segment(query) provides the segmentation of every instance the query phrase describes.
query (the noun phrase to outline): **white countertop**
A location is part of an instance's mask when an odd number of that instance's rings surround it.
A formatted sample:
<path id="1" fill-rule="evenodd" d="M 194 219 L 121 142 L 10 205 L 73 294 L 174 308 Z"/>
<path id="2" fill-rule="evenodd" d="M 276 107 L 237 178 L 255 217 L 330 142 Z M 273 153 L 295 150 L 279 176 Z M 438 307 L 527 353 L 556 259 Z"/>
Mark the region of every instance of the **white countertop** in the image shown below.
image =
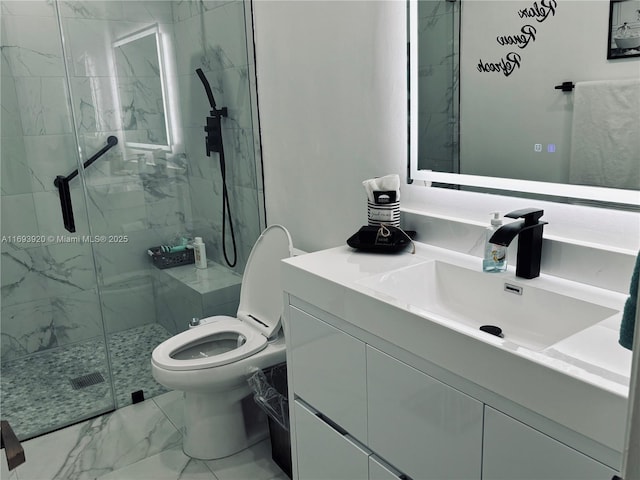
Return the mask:
<path id="1" fill-rule="evenodd" d="M 448 323 L 424 310 L 405 304 L 357 283 L 363 278 L 435 259 L 474 269 L 481 270 L 481 259 L 437 247 L 416 243 L 416 254 L 412 255 L 409 250 L 396 254 L 377 254 L 360 252 L 346 246 L 313 253 L 284 260 L 283 290 L 388 342 L 600 443 L 620 453 L 623 448 L 632 353 L 618 345 L 620 315 L 611 317 L 540 351 L 534 351 L 462 325 Z M 622 311 L 626 295 L 542 274 L 538 278 L 527 280 L 515 277 L 513 266 L 501 274 L 506 282 L 535 286 Z"/>

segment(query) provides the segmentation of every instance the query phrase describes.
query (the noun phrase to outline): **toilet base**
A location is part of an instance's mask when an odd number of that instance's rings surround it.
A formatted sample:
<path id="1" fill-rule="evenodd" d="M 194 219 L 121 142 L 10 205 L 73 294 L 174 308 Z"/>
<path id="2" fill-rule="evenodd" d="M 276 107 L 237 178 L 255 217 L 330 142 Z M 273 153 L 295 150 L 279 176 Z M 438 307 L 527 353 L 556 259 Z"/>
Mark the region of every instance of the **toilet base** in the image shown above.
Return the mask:
<path id="1" fill-rule="evenodd" d="M 255 403 L 248 388 L 244 386 L 229 391 L 212 393 L 185 392 L 184 410 L 185 422 L 183 445 L 184 453 L 190 457 L 203 460 L 211 460 L 230 456 L 268 437 L 268 428 L 266 416 Z"/>

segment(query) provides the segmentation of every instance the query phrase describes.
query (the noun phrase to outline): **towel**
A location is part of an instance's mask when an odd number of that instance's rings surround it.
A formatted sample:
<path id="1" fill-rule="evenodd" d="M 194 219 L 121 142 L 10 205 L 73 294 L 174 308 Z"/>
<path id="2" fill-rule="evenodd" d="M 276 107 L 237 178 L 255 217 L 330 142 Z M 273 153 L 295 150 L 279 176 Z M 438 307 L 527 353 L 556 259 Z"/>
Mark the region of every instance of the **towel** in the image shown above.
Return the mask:
<path id="1" fill-rule="evenodd" d="M 629 291 L 630 295 L 625 304 L 621 323 L 620 332 L 619 343 L 625 348 L 632 350 L 633 344 L 636 317 L 638 296 L 640 269 L 640 254 L 639 252 L 633 272 Z"/>
<path id="2" fill-rule="evenodd" d="M 376 203 L 376 200 L 373 191 L 396 191 L 396 202 L 399 202 L 400 198 L 400 179 L 398 174 L 391 174 L 384 176 L 366 180 L 362 182 L 367 194 L 368 200 L 372 203 Z"/>
<path id="3" fill-rule="evenodd" d="M 640 189 L 640 134 L 638 128 L 638 117 L 640 110 L 640 79 L 577 82 L 575 86 L 570 160 L 569 161 L 569 180 L 571 184 L 599 186 L 628 189 Z"/>

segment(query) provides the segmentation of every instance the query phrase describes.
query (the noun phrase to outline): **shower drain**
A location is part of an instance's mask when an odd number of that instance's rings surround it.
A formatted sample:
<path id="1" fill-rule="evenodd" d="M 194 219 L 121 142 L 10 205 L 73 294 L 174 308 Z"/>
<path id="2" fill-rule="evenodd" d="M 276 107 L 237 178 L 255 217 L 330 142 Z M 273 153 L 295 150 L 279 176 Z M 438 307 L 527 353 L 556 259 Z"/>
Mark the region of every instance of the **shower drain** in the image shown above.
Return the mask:
<path id="1" fill-rule="evenodd" d="M 70 379 L 70 383 L 74 390 L 82 389 L 105 381 L 102 375 L 98 372 L 94 372 L 89 374 Z"/>

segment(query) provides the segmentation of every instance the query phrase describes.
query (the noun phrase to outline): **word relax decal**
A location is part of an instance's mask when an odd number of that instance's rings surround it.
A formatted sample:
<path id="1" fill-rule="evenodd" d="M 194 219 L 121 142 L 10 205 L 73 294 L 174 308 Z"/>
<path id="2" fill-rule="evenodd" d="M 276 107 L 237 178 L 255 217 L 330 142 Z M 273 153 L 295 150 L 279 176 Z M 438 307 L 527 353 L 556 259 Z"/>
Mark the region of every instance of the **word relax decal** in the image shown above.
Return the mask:
<path id="1" fill-rule="evenodd" d="M 522 9 L 518 11 L 518 15 L 522 18 L 535 18 L 539 22 L 543 22 L 548 18 L 550 14 L 554 17 L 557 6 L 556 0 L 543 0 L 540 2 L 542 6 L 538 6 L 538 2 L 534 2 L 532 7 Z"/>

